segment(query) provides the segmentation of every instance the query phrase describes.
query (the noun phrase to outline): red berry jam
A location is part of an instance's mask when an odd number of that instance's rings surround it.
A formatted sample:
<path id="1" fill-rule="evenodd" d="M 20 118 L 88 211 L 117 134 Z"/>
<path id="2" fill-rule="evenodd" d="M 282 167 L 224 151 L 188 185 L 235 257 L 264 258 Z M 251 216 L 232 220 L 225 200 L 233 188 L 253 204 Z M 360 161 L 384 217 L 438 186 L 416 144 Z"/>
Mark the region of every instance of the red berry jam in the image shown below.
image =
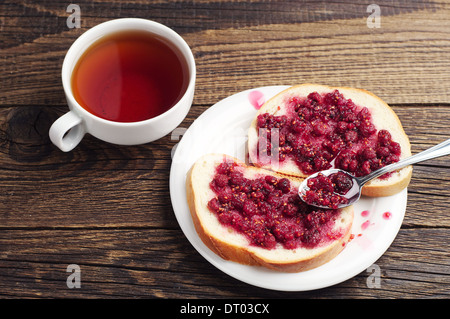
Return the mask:
<path id="1" fill-rule="evenodd" d="M 309 188 L 302 197 L 305 202 L 311 205 L 316 205 L 325 206 L 336 210 L 340 204 L 348 204 L 348 199 L 342 195 L 345 195 L 352 188 L 353 184 L 352 180 L 349 176 L 342 172 L 338 172 L 326 176 L 321 173 L 319 173 L 316 177 L 308 179 L 307 184 Z"/>
<path id="2" fill-rule="evenodd" d="M 270 175 L 259 175 L 251 179 L 244 177 L 244 167 L 234 163 L 223 162 L 216 167 L 216 171 L 211 182 L 210 187 L 216 196 L 208 202 L 208 208 L 217 216 L 220 223 L 246 236 L 252 245 L 269 249 L 273 248 L 280 243 L 285 249 L 306 248 L 314 248 L 343 236 L 341 230 L 332 230 L 340 210 L 326 209 L 319 209 L 308 205 L 301 200 L 297 193 L 298 189 L 292 186 L 288 178 L 277 178 Z"/>
<path id="3" fill-rule="evenodd" d="M 294 97 L 287 101 L 287 114 L 278 116 L 267 113 L 260 114 L 257 118 L 257 127 L 259 132 L 265 129 L 268 134 L 259 135 L 258 145 L 267 145 L 267 149 L 257 147 L 258 159 L 260 155 L 279 154 L 280 165 L 288 157 L 293 160 L 302 172 L 308 175 L 332 167 L 331 161 L 335 160 L 335 167 L 349 172 L 355 176 L 364 176 L 384 166 L 398 161 L 401 153 L 400 145 L 392 139 L 391 134 L 386 130 L 377 131 L 372 121 L 370 111 L 365 107 L 361 107 L 354 104 L 351 99 L 345 99 L 339 90 L 324 94 L 312 92 L 305 98 L 298 98 Z M 271 140 L 273 136 L 278 137 L 276 142 Z M 272 129 L 277 129 L 276 134 L 272 134 Z"/>

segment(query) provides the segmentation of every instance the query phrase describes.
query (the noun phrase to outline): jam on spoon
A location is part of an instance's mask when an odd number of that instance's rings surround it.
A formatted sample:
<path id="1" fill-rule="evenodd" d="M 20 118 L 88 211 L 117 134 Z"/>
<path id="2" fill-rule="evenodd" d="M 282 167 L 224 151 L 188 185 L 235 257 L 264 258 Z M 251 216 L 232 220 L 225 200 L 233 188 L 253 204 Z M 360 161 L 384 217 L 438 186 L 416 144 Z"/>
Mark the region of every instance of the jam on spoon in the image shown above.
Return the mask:
<path id="1" fill-rule="evenodd" d="M 359 177 L 355 177 L 345 171 L 338 169 L 331 169 L 319 172 L 310 176 L 301 183 L 298 193 L 301 199 L 310 205 L 323 208 L 333 208 L 331 209 L 342 208 L 353 204 L 361 197 L 361 190 L 364 184 L 373 179 L 385 174 L 405 167 L 413 164 L 434 158 L 450 154 L 450 139 L 449 139 L 431 148 L 400 161 L 381 168 L 365 176 Z"/>

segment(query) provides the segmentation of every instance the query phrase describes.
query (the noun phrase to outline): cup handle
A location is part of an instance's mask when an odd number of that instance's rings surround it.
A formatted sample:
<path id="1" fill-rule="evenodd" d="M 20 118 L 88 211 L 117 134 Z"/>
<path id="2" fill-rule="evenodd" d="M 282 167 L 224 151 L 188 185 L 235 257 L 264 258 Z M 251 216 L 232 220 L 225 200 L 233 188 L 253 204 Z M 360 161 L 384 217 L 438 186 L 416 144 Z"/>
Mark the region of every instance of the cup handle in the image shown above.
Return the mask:
<path id="1" fill-rule="evenodd" d="M 54 122 L 50 128 L 49 132 L 49 136 L 52 142 L 59 148 L 63 151 L 67 152 L 71 150 L 77 146 L 82 139 L 86 132 L 85 128 L 80 117 L 73 111 L 69 111 Z"/>

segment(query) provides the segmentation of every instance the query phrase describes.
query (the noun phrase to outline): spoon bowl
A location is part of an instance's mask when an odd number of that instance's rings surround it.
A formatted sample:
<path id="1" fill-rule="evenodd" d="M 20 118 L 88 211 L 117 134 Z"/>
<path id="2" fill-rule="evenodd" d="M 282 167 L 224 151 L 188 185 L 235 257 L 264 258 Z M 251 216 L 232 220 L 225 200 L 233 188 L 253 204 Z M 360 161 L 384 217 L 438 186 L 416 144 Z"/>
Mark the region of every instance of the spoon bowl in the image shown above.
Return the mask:
<path id="1" fill-rule="evenodd" d="M 301 183 L 298 192 L 300 198 L 308 204 L 314 206 L 321 208 L 332 209 L 344 208 L 353 204 L 360 199 L 362 187 L 369 181 L 387 173 L 400 169 L 413 164 L 434 158 L 450 154 L 450 139 L 420 153 L 414 155 L 395 163 L 388 165 L 361 177 L 355 177 L 346 171 L 339 169 L 332 169 L 321 171 L 311 175 Z"/>
<path id="2" fill-rule="evenodd" d="M 310 205 L 312 205 L 321 208 L 333 208 L 333 209 L 346 207 L 359 200 L 362 186 L 360 180 L 344 170 L 338 169 L 331 169 L 327 170 L 321 171 L 311 175 L 300 184 L 299 191 L 299 195 L 303 201 Z M 343 174 L 351 181 L 351 187 L 344 194 L 333 191 L 326 190 L 315 187 L 313 188 L 308 186 L 308 184 L 323 176 L 328 179 L 332 178 L 336 173 Z M 322 196 L 315 201 L 310 201 L 307 196 L 315 194 Z M 332 196 L 334 196 L 335 200 L 331 200 Z"/>

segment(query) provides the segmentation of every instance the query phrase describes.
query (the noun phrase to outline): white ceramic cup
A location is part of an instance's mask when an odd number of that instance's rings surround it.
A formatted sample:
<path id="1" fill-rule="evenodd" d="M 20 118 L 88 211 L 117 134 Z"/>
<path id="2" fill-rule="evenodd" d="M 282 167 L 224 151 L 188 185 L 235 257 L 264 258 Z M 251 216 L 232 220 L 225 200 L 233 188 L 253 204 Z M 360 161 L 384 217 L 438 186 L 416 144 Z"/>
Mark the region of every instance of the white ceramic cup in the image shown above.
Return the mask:
<path id="1" fill-rule="evenodd" d="M 194 93 L 196 74 L 195 60 L 189 47 L 182 37 L 170 28 L 156 22 L 144 19 L 132 18 L 123 18 L 102 23 L 90 29 L 84 33 L 72 44 L 65 57 L 62 68 L 62 82 L 66 98 L 70 111 L 62 116 L 54 122 L 49 131 L 49 135 L 52 142 L 63 151 L 67 152 L 76 147 L 87 132 L 97 138 L 110 143 L 122 145 L 133 145 L 147 143 L 158 139 L 166 135 L 176 128 L 183 120 L 187 114 L 192 104 Z M 103 36 L 120 31 L 127 31 L 134 30 L 148 31 L 166 39 L 176 46 L 184 56 L 188 66 L 189 82 L 186 90 L 179 102 L 165 112 L 153 118 L 137 122 L 117 122 L 104 119 L 94 115 L 83 108 L 74 97 L 71 85 L 71 77 L 78 60 L 89 47 Z"/>

